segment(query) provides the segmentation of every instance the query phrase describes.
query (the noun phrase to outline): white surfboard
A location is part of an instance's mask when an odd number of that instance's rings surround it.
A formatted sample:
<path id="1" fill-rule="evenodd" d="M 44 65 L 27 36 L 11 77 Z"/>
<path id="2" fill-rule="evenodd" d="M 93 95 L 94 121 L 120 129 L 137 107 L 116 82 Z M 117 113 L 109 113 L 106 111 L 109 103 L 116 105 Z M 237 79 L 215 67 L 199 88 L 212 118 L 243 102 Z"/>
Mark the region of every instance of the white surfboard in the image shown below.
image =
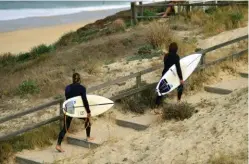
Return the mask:
<path id="1" fill-rule="evenodd" d="M 80 118 L 84 118 L 87 117 L 87 113 L 82 100 L 81 96 L 76 96 L 78 97 L 74 97 L 67 100 L 63 103 L 63 111 L 65 115 L 72 117 Z M 114 104 L 115 103 L 111 100 L 107 98 L 101 96 L 95 95 L 87 95 L 88 103 L 89 103 L 89 107 L 91 111 L 91 116 L 96 116 L 101 114 L 105 112 L 111 108 Z"/>
<path id="2" fill-rule="evenodd" d="M 170 68 L 164 75 L 160 80 L 156 88 L 156 91 L 160 97 L 161 96 L 169 93 L 172 91 L 180 85 L 180 80 L 177 73 L 176 66 L 174 65 L 170 67 Z M 200 61 L 202 54 L 191 54 L 181 59 L 180 62 L 182 72 L 183 80 L 185 81 L 193 72 L 198 65 L 198 64 Z"/>

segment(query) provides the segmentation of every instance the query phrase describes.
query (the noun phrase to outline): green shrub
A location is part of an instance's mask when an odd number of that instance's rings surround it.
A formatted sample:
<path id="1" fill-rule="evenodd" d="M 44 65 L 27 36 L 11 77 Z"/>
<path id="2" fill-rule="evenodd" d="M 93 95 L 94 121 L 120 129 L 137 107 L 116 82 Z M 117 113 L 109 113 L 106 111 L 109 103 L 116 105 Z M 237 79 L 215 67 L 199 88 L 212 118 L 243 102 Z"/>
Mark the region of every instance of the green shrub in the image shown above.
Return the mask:
<path id="1" fill-rule="evenodd" d="M 10 64 L 14 64 L 16 62 L 16 58 L 13 54 L 9 53 L 4 53 L 6 54 L 0 55 L 0 65 L 5 66 Z"/>
<path id="2" fill-rule="evenodd" d="M 126 60 L 129 61 L 139 60 L 146 59 L 151 59 L 151 58 L 160 56 L 162 54 L 159 52 L 151 52 L 153 53 L 141 54 L 136 54 L 132 56 L 127 57 Z"/>
<path id="3" fill-rule="evenodd" d="M 31 49 L 30 53 L 33 58 L 36 58 L 43 54 L 51 52 L 53 50 L 53 46 L 46 46 L 45 44 L 41 44 L 41 45 L 36 46 Z"/>
<path id="4" fill-rule="evenodd" d="M 211 7 L 206 10 L 205 11 L 206 13 L 211 15 L 212 14 L 217 11 L 217 8 L 215 7 Z"/>
<path id="5" fill-rule="evenodd" d="M 149 16 L 147 17 L 152 16 L 156 16 L 156 12 L 155 11 L 147 10 L 148 9 L 144 10 L 143 15 L 144 16 Z M 143 18 L 143 20 L 153 20 L 153 18 Z"/>
<path id="6" fill-rule="evenodd" d="M 153 47 L 149 44 L 150 45 L 145 45 L 139 48 L 138 50 L 138 54 L 147 54 L 152 52 Z"/>
<path id="7" fill-rule="evenodd" d="M 22 53 L 17 56 L 17 61 L 19 62 L 23 61 L 21 62 L 29 60 L 31 56 L 30 53 Z"/>
<path id="8" fill-rule="evenodd" d="M 244 16 L 242 15 L 244 14 L 238 11 L 234 11 L 236 12 L 229 14 L 230 18 L 230 19 L 232 22 L 235 27 L 241 20 L 242 20 Z"/>
<path id="9" fill-rule="evenodd" d="M 156 12 L 154 11 L 149 10 L 145 9 L 143 13 L 144 16 L 156 16 Z"/>
<path id="10" fill-rule="evenodd" d="M 78 31 L 77 34 L 73 40 L 73 42 L 81 43 L 89 40 L 93 38 L 94 38 L 94 37 L 98 32 L 99 30 L 95 28 L 91 29 L 90 29 L 82 31 Z"/>
<path id="11" fill-rule="evenodd" d="M 158 7 L 156 10 L 157 13 L 161 13 L 166 11 L 166 7 Z"/>
<path id="12" fill-rule="evenodd" d="M 154 90 L 152 89 L 154 88 L 149 88 L 145 90 L 136 94 L 128 97 L 121 100 L 122 108 L 123 111 L 127 112 L 127 111 L 135 113 L 143 114 L 147 109 L 150 109 L 155 107 L 155 95 L 156 95 Z M 135 86 L 128 90 L 130 90 L 136 88 Z M 142 85 L 145 85 L 147 83 L 142 83 Z"/>
<path id="13" fill-rule="evenodd" d="M 32 80 L 26 80 L 22 82 L 18 87 L 18 92 L 20 95 L 33 94 L 39 93 L 39 91 L 40 91 L 38 86 L 36 82 Z"/>
<path id="14" fill-rule="evenodd" d="M 71 42 L 72 44 L 73 38 L 75 38 L 76 33 L 71 31 L 72 32 L 69 32 L 65 34 L 62 36 L 61 37 L 55 44 L 55 47 L 61 47 L 69 45 Z"/>

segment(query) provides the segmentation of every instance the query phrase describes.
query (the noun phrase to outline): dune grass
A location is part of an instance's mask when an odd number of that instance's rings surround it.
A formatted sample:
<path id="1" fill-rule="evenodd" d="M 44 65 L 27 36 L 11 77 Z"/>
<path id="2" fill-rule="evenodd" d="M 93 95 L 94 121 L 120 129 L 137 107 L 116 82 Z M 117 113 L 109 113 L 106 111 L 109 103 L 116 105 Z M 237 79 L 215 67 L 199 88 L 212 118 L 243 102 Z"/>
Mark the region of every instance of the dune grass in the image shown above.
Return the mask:
<path id="1" fill-rule="evenodd" d="M 176 104 L 164 104 L 163 107 L 163 111 L 162 109 L 163 113 L 162 118 L 165 120 L 169 120 L 173 119 L 176 120 L 181 120 L 181 121 L 185 119 L 189 119 L 196 111 L 194 107 L 190 104 L 185 102 L 184 103 Z"/>
<path id="2" fill-rule="evenodd" d="M 248 16 L 248 9 L 247 5 L 242 6 L 230 5 L 231 6 L 217 7 L 218 8 L 212 7 L 204 11 L 201 9 L 193 9 L 191 12 L 187 13 L 181 13 L 175 17 L 171 19 L 170 20 L 170 24 L 174 25 L 175 26 L 171 28 L 177 29 L 181 29 L 182 23 L 186 24 L 189 27 L 196 28 L 200 29 L 200 32 L 204 34 L 205 37 L 212 36 L 216 34 L 220 33 L 224 31 L 247 26 Z"/>
<path id="3" fill-rule="evenodd" d="M 150 59 L 154 57 L 157 57 L 161 55 L 161 52 L 157 50 L 154 50 L 152 46 L 150 44 L 146 44 L 138 48 L 138 51 L 132 56 L 127 57 L 126 60 L 129 61 L 139 60 L 146 59 Z"/>
<path id="4" fill-rule="evenodd" d="M 146 35 L 148 44 L 152 46 L 155 50 L 159 49 L 160 50 L 164 49 L 164 50 L 168 51 L 168 46 L 169 48 L 170 43 L 175 42 L 178 44 L 178 54 L 181 56 L 185 55 L 188 53 L 194 52 L 195 48 L 196 50 L 196 46 L 193 38 L 192 41 L 187 40 L 181 40 L 172 34 L 174 33 L 171 28 L 169 24 L 166 22 L 162 22 L 152 21 L 149 25 L 147 32 L 146 30 Z"/>
<path id="5" fill-rule="evenodd" d="M 105 21 L 105 19 L 103 20 L 99 20 L 105 25 L 97 26 L 90 24 L 88 25 L 75 31 L 76 32 L 71 31 L 67 33 L 60 37 L 60 39 L 55 43 L 55 47 L 58 48 L 70 46 L 79 44 L 80 43 L 89 41 L 94 39 L 97 38 L 120 32 L 124 32 L 125 30 L 131 26 L 130 22 L 131 21 L 120 18 L 117 18 L 111 22 L 110 24 Z"/>
<path id="6" fill-rule="evenodd" d="M 89 77 L 83 75 L 87 74 L 95 76 L 100 72 L 100 67 L 105 64 L 109 62 L 113 62 L 117 59 L 123 56 L 128 52 L 133 51 L 128 47 L 132 42 L 134 47 L 140 47 L 142 43 L 145 43 L 145 36 L 138 34 L 140 35 L 129 35 L 124 38 L 123 37 L 115 38 L 105 38 L 105 42 L 102 42 L 95 44 L 88 45 L 88 44 L 73 46 L 67 49 L 58 49 L 52 53 L 48 55 L 44 54 L 37 58 L 23 62 L 16 62 L 16 57 L 10 55 L 10 59 L 4 61 L 9 61 L 14 59 L 13 64 L 6 65 L 2 67 L 1 66 L 0 73 L 1 76 L 0 81 L 2 85 L 0 87 L 0 92 L 3 93 L 3 97 L 10 97 L 15 96 L 20 85 L 25 81 L 31 80 L 32 81 L 36 81 L 37 87 L 40 91 L 35 97 L 50 97 L 63 92 L 65 85 L 71 83 L 72 70 L 74 69 L 78 72 L 83 73 L 82 78 L 83 84 L 87 85 L 90 81 Z"/>
<path id="7" fill-rule="evenodd" d="M 241 151 L 243 150 L 236 152 L 238 153 L 233 153 L 224 151 L 218 152 L 217 154 L 210 156 L 212 157 L 208 160 L 208 164 L 236 164 L 247 163 L 248 161 L 248 157 L 247 150 L 245 150 Z"/>
<path id="8" fill-rule="evenodd" d="M 52 141 L 53 143 L 55 139 L 57 139 L 59 132 L 59 124 L 60 123 L 56 122 L 33 130 L 29 132 L 23 134 L 19 136 L 14 137 L 6 141 L 4 141 L 0 142 L 0 163 L 5 163 L 7 164 L 9 159 L 14 153 L 27 149 L 42 148 L 46 146 L 52 145 Z"/>
<path id="9" fill-rule="evenodd" d="M 122 99 L 118 102 L 121 104 L 121 108 L 123 112 L 130 112 L 140 114 L 144 114 L 146 111 L 147 110 L 151 108 L 154 108 L 155 104 L 154 105 L 155 96 L 156 94 L 152 88 L 147 88 L 149 89 L 143 90 L 143 91 L 125 98 Z M 124 91 L 126 92 L 130 90 L 132 90 L 136 88 L 136 86 L 134 86 Z M 142 82 L 141 85 L 147 85 L 147 83 L 146 82 Z"/>
<path id="10" fill-rule="evenodd" d="M 36 46 L 32 48 L 30 48 L 32 49 L 28 52 L 18 54 L 14 54 L 8 53 L 0 54 L 0 69 L 5 69 L 6 67 L 13 68 L 13 66 L 17 65 L 18 64 L 26 63 L 29 61 L 41 58 L 50 54 L 55 51 L 55 47 L 52 45 L 46 46 L 48 45 L 43 44 Z"/>

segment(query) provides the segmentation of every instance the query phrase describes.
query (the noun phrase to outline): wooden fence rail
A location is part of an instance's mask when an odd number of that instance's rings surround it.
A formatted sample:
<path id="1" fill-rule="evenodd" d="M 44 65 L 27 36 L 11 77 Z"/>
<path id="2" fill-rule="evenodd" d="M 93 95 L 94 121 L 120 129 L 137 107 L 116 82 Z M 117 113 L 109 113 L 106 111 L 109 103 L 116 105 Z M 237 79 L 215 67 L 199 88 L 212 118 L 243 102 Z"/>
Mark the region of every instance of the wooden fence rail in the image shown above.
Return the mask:
<path id="1" fill-rule="evenodd" d="M 37 111 L 42 110 L 45 108 L 50 107 L 50 106 L 58 104 L 60 101 L 61 100 L 54 100 L 56 101 L 52 101 L 48 103 L 44 104 L 41 105 L 30 109 L 22 112 L 17 113 L 13 115 L 8 116 L 0 119 L 0 123 L 2 123 L 16 118 L 32 113 Z"/>
<path id="2" fill-rule="evenodd" d="M 59 120 L 61 116 L 56 116 L 54 117 L 49 119 L 41 122 L 34 125 L 30 125 L 25 128 L 24 128 L 20 130 L 18 130 L 14 132 L 10 133 L 6 135 L 0 136 L 0 141 L 3 141 L 15 136 L 16 136 L 23 133 L 34 129 L 50 123 L 54 122 Z"/>
<path id="3" fill-rule="evenodd" d="M 36 124 L 11 133 L 3 136 L 0 136 L 0 141 L 3 141 L 15 136 L 31 130 L 47 124 L 56 121 L 61 120 L 60 126 L 62 129 L 62 118 L 63 120 L 62 105 L 62 104 L 64 100 L 63 98 L 61 99 L 55 100 L 27 110 L 13 115 L 7 116 L 3 118 L 0 118 L 0 123 L 2 123 L 31 113 L 39 111 L 54 105 L 59 105 L 60 113 L 60 115 L 41 122 Z M 157 70 L 163 68 L 163 64 L 158 66 L 152 67 L 138 72 L 124 77 L 120 77 L 112 81 L 109 81 L 105 83 L 92 87 L 88 89 L 87 90 L 88 93 L 114 85 L 120 82 L 124 82 L 130 79 L 135 78 L 136 78 L 136 88 L 119 94 L 114 96 L 108 97 L 114 101 L 131 95 L 142 91 L 149 88 L 153 87 L 157 84 L 155 83 L 142 86 L 141 85 L 141 76 L 145 74 L 150 73 Z M 248 39 L 248 35 L 243 36 L 214 46 L 197 52 L 198 53 L 202 53 L 205 58 L 206 54 L 217 49 L 227 46 L 240 41 Z M 205 60 L 203 60 L 195 71 L 199 70 L 200 69 L 205 68 L 211 65 L 219 63 L 230 58 L 233 58 L 238 57 L 248 52 L 248 49 L 241 51 L 232 55 L 225 57 L 209 63 L 205 63 Z"/>
<path id="4" fill-rule="evenodd" d="M 194 72 L 196 72 L 202 69 L 206 68 L 215 64 L 217 64 L 229 59 L 234 59 L 240 57 L 240 56 L 245 54 L 248 53 L 248 49 L 244 49 L 246 50 L 243 50 L 237 53 L 224 57 L 208 63 L 203 65 L 199 65 L 195 70 Z M 157 82 L 153 83 L 147 85 L 144 85 L 140 87 L 136 88 L 133 89 L 122 93 L 118 95 L 116 95 L 110 98 L 115 101 L 116 100 L 132 95 L 140 92 L 146 89 L 152 88 L 156 86 L 159 83 Z"/>
<path id="5" fill-rule="evenodd" d="M 189 6 L 187 7 L 192 6 L 225 6 L 233 4 L 240 5 L 244 5 L 246 4 L 246 0 L 245 2 L 234 2 L 230 1 L 232 2 L 216 3 L 218 4 L 214 3 L 191 3 L 193 4 L 189 3 L 185 4 L 184 3 L 172 4 L 150 4 L 140 5 L 136 5 L 137 8 L 148 7 L 161 7 L 176 6 Z"/>

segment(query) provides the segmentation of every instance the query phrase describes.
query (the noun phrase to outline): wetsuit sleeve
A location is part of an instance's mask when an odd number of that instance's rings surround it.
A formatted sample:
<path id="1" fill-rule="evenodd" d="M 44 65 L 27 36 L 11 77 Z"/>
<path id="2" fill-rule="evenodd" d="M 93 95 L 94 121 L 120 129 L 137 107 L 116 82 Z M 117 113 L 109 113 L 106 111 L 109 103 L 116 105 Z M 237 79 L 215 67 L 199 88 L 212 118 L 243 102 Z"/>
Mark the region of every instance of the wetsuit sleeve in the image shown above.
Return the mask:
<path id="1" fill-rule="evenodd" d="M 66 101 L 69 97 L 69 93 L 68 95 L 69 92 L 69 88 L 70 89 L 68 85 L 65 89 L 65 95 Z"/>
<path id="2" fill-rule="evenodd" d="M 182 74 L 180 63 L 180 59 L 178 55 L 177 59 L 176 64 L 177 73 L 181 81 L 182 79 L 183 81 Z"/>
<path id="3" fill-rule="evenodd" d="M 83 86 L 82 89 L 81 95 L 85 109 L 86 109 L 87 113 L 91 113 L 89 106 L 89 105 L 86 94 L 86 90 Z"/>

